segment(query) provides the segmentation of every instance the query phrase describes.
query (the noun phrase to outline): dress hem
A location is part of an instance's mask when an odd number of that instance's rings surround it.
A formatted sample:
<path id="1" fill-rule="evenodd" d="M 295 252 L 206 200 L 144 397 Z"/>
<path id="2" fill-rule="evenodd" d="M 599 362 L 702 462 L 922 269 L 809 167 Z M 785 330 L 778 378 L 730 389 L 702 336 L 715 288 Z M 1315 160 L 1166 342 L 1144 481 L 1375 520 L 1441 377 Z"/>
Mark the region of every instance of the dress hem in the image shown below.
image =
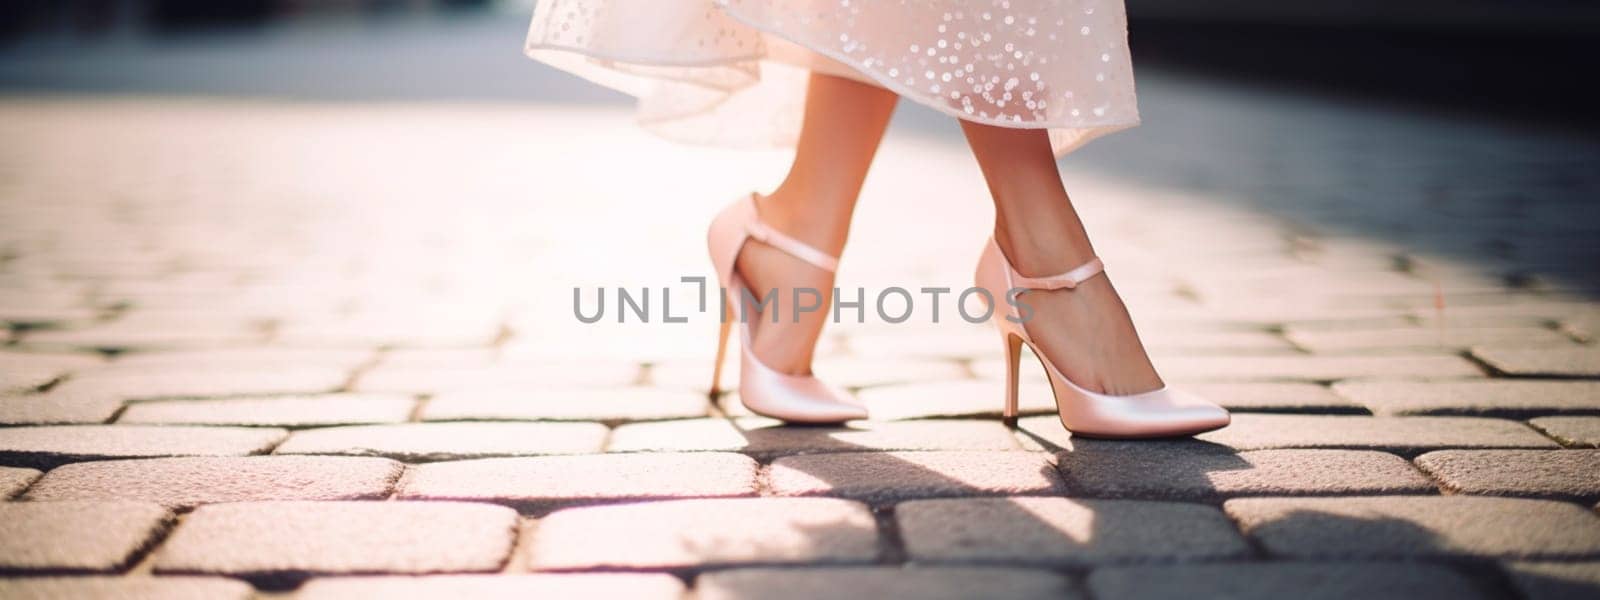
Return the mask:
<path id="1" fill-rule="evenodd" d="M 978 117 L 954 109 L 943 103 L 931 102 L 919 92 L 906 94 L 907 86 L 896 81 L 889 80 L 875 72 L 859 69 L 849 58 L 840 56 L 828 48 L 819 48 L 763 25 L 741 14 L 738 9 L 730 6 L 721 6 L 722 12 L 742 24 L 757 30 L 783 39 L 791 43 L 822 55 L 871 79 L 881 87 L 913 101 L 955 118 L 987 125 L 1017 129 L 1068 129 L 1085 130 L 1108 127 L 1117 128 L 1105 133 L 1127 129 L 1139 125 L 1139 119 L 1106 121 L 1102 123 L 1054 124 L 1048 122 L 1007 120 Z M 1085 137 L 1084 142 L 1097 137 L 1104 133 Z"/>
<path id="2" fill-rule="evenodd" d="M 1130 129 L 1142 123 L 1139 117 L 1097 121 L 1063 122 L 991 118 L 968 114 L 876 72 L 859 68 L 847 57 L 843 57 L 831 49 L 803 42 L 754 20 L 741 13 L 739 9 L 725 5 L 720 7 L 721 12 L 741 24 L 818 54 L 869 79 L 871 83 L 947 116 L 984 125 L 1015 129 L 1069 130 L 1080 133 L 1070 143 L 1052 149 L 1055 156 L 1060 157 L 1102 136 Z M 591 49 L 529 41 L 524 43 L 524 55 L 539 61 L 534 52 L 543 51 L 563 52 L 593 60 L 646 67 L 731 68 L 749 74 L 741 65 L 777 60 L 768 53 L 700 60 L 674 61 L 655 58 L 641 59 L 597 52 Z M 630 76 L 644 77 L 689 84 L 700 88 L 733 94 L 743 87 L 722 87 L 691 78 L 682 78 L 631 72 L 601 64 L 595 65 Z M 637 119 L 645 127 L 708 112 L 724 102 L 726 97 L 692 110 L 649 119 Z M 821 72 L 808 65 L 794 65 L 815 73 Z M 770 147 L 788 147 L 791 143 L 771 143 Z M 599 84 L 604 82 L 585 77 Z M 754 75 L 759 82 L 759 72 Z"/>

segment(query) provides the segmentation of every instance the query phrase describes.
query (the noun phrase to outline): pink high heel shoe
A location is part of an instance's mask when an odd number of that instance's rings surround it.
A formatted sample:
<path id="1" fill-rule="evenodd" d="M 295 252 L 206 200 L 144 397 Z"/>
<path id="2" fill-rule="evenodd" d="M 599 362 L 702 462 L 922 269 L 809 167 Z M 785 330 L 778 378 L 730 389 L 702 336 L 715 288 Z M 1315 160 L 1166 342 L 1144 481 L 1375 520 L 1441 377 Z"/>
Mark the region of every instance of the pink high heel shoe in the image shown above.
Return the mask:
<path id="1" fill-rule="evenodd" d="M 728 307 L 721 324 L 711 389 L 713 396 L 719 391 L 721 372 L 730 331 L 736 320 L 740 326 L 741 362 L 739 393 L 742 403 L 754 413 L 796 423 L 835 423 L 867 417 L 867 410 L 846 392 L 829 385 L 810 375 L 792 375 L 777 371 L 763 364 L 751 349 L 753 326 L 774 326 L 770 319 L 764 322 L 759 312 L 747 312 L 742 299 L 748 296 L 744 281 L 737 272 L 736 259 L 748 239 L 764 243 L 830 273 L 837 269 L 837 258 L 786 235 L 760 221 L 755 202 L 756 194 L 738 200 L 715 217 L 708 232 L 708 246 Z"/>
<path id="2" fill-rule="evenodd" d="M 1035 278 L 1022 276 L 1013 267 L 992 238 L 980 257 L 976 273 L 976 284 L 991 293 L 995 310 L 991 318 L 999 328 L 1006 350 L 1006 395 L 1003 415 L 1010 421 L 1018 414 L 1018 367 L 1021 345 L 1027 344 L 1040 361 L 1048 376 L 1061 424 L 1076 436 L 1107 438 L 1139 438 L 1185 436 L 1222 428 L 1230 423 L 1229 413 L 1220 406 L 1195 396 L 1167 387 L 1143 393 L 1118 396 L 1089 391 L 1071 381 L 1036 347 L 1027 333 L 1026 324 L 1010 320 L 1019 318 L 1016 307 L 1005 300 L 1008 290 L 1043 290 L 1070 289 L 1103 272 L 1103 262 L 1097 258 L 1059 275 Z"/>

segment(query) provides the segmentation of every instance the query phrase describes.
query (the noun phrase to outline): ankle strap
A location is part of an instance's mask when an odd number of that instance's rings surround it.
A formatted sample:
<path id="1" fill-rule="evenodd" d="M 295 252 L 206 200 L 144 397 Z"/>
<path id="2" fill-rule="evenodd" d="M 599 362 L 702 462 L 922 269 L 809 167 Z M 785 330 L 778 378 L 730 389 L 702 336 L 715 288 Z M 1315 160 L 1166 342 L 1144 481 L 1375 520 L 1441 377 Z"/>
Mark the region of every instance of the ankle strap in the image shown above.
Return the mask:
<path id="1" fill-rule="evenodd" d="M 1013 285 L 1020 288 L 1051 290 L 1062 289 L 1071 289 L 1091 278 L 1104 272 L 1104 265 L 1100 258 L 1096 257 L 1085 263 L 1064 273 L 1056 275 L 1036 278 L 1023 276 L 1013 271 Z"/>
<path id="2" fill-rule="evenodd" d="M 752 219 L 746 223 L 746 230 L 749 237 L 778 249 L 788 254 L 826 271 L 835 272 L 838 266 L 838 258 L 791 237 L 756 219 Z"/>

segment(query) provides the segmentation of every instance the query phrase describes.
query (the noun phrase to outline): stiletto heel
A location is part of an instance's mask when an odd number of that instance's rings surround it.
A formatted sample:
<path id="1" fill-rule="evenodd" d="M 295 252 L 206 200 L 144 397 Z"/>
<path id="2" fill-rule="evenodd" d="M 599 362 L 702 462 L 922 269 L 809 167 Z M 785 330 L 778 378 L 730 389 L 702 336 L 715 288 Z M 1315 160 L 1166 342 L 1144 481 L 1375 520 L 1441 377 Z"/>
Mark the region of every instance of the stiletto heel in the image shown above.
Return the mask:
<path id="1" fill-rule="evenodd" d="M 1214 403 L 1165 386 L 1153 391 L 1127 395 L 1112 395 L 1089 391 L 1071 381 L 1033 343 L 1014 303 L 1001 301 L 1014 292 L 1019 295 L 1030 290 L 1072 289 L 1083 282 L 1103 273 L 1103 263 L 1097 258 L 1059 275 L 1044 277 L 1025 277 L 1016 272 L 992 238 L 980 257 L 975 277 L 977 286 L 989 292 L 994 309 L 991 319 L 999 329 L 1006 347 L 1006 402 L 1004 415 L 1011 417 L 1017 413 L 1018 366 L 1021 345 L 1026 344 L 1040 360 L 1047 374 L 1061 424 L 1075 435 L 1089 437 L 1122 438 L 1162 437 L 1191 435 L 1224 427 L 1231 421 L 1228 412 Z"/>
<path id="2" fill-rule="evenodd" d="M 1018 336 L 1003 333 L 1002 338 L 1005 344 L 1006 370 L 1006 391 L 1005 402 L 1002 414 L 1003 421 L 1008 425 L 1015 426 L 1019 412 L 1019 403 L 1018 398 L 1020 353 L 1022 341 Z"/>
<path id="3" fill-rule="evenodd" d="M 717 363 L 713 370 L 713 392 L 718 389 L 727 340 L 736 319 L 740 333 L 740 379 L 738 387 L 741 402 L 754 413 L 790 422 L 811 423 L 835 423 L 867 417 L 867 411 L 848 393 L 828 385 L 812 375 L 795 375 L 779 372 L 762 363 L 752 350 L 752 326 L 762 322 L 759 314 L 747 315 L 743 303 L 745 284 L 737 270 L 737 257 L 747 241 L 753 240 L 770 246 L 821 269 L 831 272 L 837 268 L 837 258 L 786 235 L 760 221 L 755 202 L 755 193 L 737 200 L 715 217 L 708 232 L 708 247 L 728 307 L 720 334 Z"/>
<path id="4" fill-rule="evenodd" d="M 728 316 L 726 311 L 720 311 L 722 314 L 716 352 L 711 384 L 709 388 L 709 395 L 714 398 L 721 392 L 720 383 L 726 352 L 726 348 L 733 322 Z"/>

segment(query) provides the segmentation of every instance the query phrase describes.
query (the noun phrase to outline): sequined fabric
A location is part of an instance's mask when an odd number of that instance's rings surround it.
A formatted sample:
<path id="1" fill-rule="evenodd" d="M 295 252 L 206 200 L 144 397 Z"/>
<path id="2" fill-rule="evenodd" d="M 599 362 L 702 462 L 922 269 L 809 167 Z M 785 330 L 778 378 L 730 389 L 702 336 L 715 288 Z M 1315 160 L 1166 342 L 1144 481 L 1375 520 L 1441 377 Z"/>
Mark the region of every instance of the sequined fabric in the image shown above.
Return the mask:
<path id="1" fill-rule="evenodd" d="M 682 141 L 743 146 L 792 144 L 798 132 L 808 71 L 818 71 L 868 82 L 955 117 L 997 126 L 1048 129 L 1058 155 L 1099 136 L 1139 123 L 1121 0 L 538 0 L 526 45 L 529 56 L 638 97 L 640 122 L 659 134 Z"/>

